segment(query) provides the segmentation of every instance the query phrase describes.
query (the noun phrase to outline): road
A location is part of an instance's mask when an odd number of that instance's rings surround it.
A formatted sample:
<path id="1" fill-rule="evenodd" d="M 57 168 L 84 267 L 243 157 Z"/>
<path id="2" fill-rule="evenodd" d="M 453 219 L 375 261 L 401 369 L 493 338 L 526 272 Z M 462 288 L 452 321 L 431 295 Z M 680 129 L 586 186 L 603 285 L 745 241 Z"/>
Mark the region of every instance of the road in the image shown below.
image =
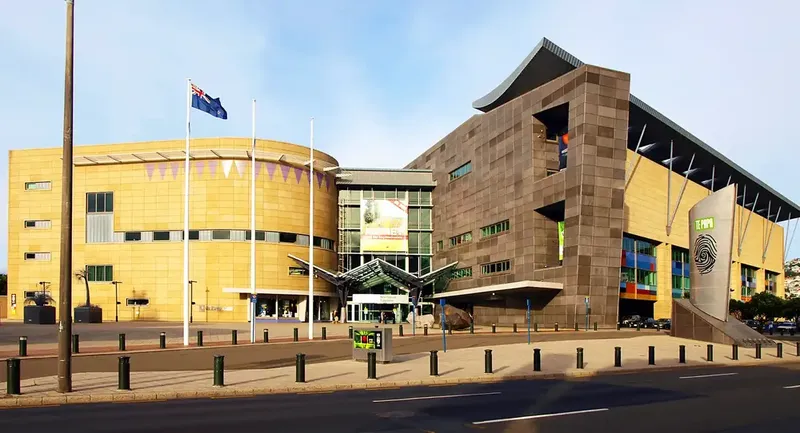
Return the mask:
<path id="1" fill-rule="evenodd" d="M 257 369 L 289 366 L 294 365 L 297 352 L 306 354 L 306 363 L 314 363 L 350 359 L 352 355 L 352 343 L 346 339 L 339 340 L 287 343 L 275 343 L 233 346 L 199 347 L 184 349 L 129 353 L 132 371 L 212 370 L 214 355 L 225 355 L 225 369 Z M 527 342 L 527 333 L 492 334 L 457 334 L 448 336 L 448 349 L 492 346 Z M 73 372 L 116 372 L 118 368 L 118 358 L 122 353 L 101 355 L 73 355 Z M 428 336 L 397 338 L 393 340 L 394 354 L 410 354 L 442 349 L 441 335 L 432 334 Z M 534 341 L 551 341 L 583 339 L 629 338 L 643 335 L 642 333 L 609 331 L 544 333 L 534 334 Z M 53 357 L 22 359 L 20 376 L 24 379 L 55 375 L 57 369 L 57 359 Z M 0 367 L 0 382 L 5 381 L 6 369 Z"/>
<path id="2" fill-rule="evenodd" d="M 796 403 L 800 395 L 800 363 L 780 367 L 710 368 L 685 368 L 668 371 L 606 376 L 570 381 L 534 380 L 487 384 L 423 387 L 384 390 L 266 396 L 249 398 L 203 399 L 164 402 L 70 405 L 0 411 L 0 431 L 80 433 L 101 432 L 158 432 L 191 431 L 195 433 L 230 431 L 322 432 L 329 433 L 377 432 L 390 433 L 423 432 L 519 432 L 554 433 L 603 431 L 616 433 L 697 432 L 751 433 L 765 431 L 796 431 L 800 418 Z"/>

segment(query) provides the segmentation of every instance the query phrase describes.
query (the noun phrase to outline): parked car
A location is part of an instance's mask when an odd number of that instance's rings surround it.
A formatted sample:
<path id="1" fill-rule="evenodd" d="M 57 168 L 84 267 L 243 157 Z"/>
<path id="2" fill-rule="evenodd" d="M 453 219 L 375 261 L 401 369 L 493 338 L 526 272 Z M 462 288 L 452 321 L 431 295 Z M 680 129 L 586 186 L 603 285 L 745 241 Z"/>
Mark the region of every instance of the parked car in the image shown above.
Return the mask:
<path id="1" fill-rule="evenodd" d="M 621 327 L 627 327 L 632 328 L 636 326 L 636 323 L 639 323 L 641 320 L 641 316 L 637 315 L 630 315 L 632 316 L 627 316 L 623 317 L 620 323 Z"/>
<path id="2" fill-rule="evenodd" d="M 759 324 L 758 321 L 750 319 L 744 321 L 745 324 L 752 329 L 756 330 L 759 328 Z"/>
<path id="3" fill-rule="evenodd" d="M 661 318 L 656 321 L 657 323 L 657 329 L 662 329 L 667 330 L 671 329 L 671 319 L 665 318 Z"/>
<path id="4" fill-rule="evenodd" d="M 642 328 L 651 329 L 658 329 L 658 322 L 653 318 L 646 318 L 641 321 L 641 326 Z"/>
<path id="5" fill-rule="evenodd" d="M 776 328 L 778 330 L 783 330 L 787 331 L 796 330 L 797 328 L 795 322 L 785 321 L 779 323 Z"/>

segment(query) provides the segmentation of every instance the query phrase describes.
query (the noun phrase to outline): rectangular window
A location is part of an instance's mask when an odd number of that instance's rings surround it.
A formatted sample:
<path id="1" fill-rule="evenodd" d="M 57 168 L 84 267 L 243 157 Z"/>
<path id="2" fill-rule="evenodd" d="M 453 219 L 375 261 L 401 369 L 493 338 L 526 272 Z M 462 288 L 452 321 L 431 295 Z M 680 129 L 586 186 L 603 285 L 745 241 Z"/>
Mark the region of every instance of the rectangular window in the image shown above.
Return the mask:
<path id="1" fill-rule="evenodd" d="M 29 228 L 48 229 L 52 227 L 52 224 L 50 220 L 25 220 L 24 222 L 24 226 L 25 228 Z"/>
<path id="2" fill-rule="evenodd" d="M 429 208 L 421 208 L 419 211 L 419 229 L 432 229 L 432 210 Z"/>
<path id="3" fill-rule="evenodd" d="M 756 269 L 745 265 L 741 265 L 741 296 L 745 301 L 750 299 L 755 293 L 756 283 Z"/>
<path id="4" fill-rule="evenodd" d="M 141 241 L 142 239 L 142 233 L 140 232 L 125 232 L 125 242 L 132 242 Z"/>
<path id="5" fill-rule="evenodd" d="M 189 233 L 189 240 L 199 240 L 200 237 L 199 230 L 190 230 Z"/>
<path id="6" fill-rule="evenodd" d="M 636 240 L 636 250 L 638 253 L 653 256 L 655 256 L 655 246 L 649 242 L 641 240 Z"/>
<path id="7" fill-rule="evenodd" d="M 481 236 L 483 238 L 499 234 L 510 230 L 510 224 L 509 220 L 505 220 L 500 222 L 487 226 L 481 228 Z"/>
<path id="8" fill-rule="evenodd" d="M 109 282 L 113 281 L 113 266 L 109 265 L 87 265 L 86 269 L 87 271 L 87 277 L 88 281 L 103 282 Z"/>
<path id="9" fill-rule="evenodd" d="M 505 261 L 500 261 L 481 265 L 482 274 L 486 275 L 500 273 L 505 272 L 510 270 L 511 264 L 510 260 L 503 260 Z"/>
<path id="10" fill-rule="evenodd" d="M 47 252 L 25 252 L 24 255 L 24 260 L 29 261 L 35 260 L 38 261 L 47 261 L 51 260 L 51 253 Z"/>
<path id="11" fill-rule="evenodd" d="M 113 192 L 95 192 L 91 193 L 87 193 L 87 200 L 86 205 L 87 213 L 113 212 L 114 207 Z"/>
<path id="12" fill-rule="evenodd" d="M 289 233 L 281 232 L 279 234 L 279 242 L 284 243 L 296 243 L 297 241 L 297 234 L 293 233 Z"/>
<path id="13" fill-rule="evenodd" d="M 463 268 L 453 269 L 451 272 L 451 279 L 460 279 L 465 278 L 472 277 L 472 268 L 470 267 L 468 268 Z"/>
<path id="14" fill-rule="evenodd" d="M 651 286 L 657 286 L 657 273 L 641 269 L 637 269 L 637 283 L 646 285 Z"/>
<path id="15" fill-rule="evenodd" d="M 438 240 L 437 243 L 436 252 L 442 251 L 444 248 L 444 241 L 442 240 Z"/>
<path id="16" fill-rule="evenodd" d="M 168 231 L 157 231 L 153 232 L 153 240 L 156 241 L 169 241 L 170 239 L 170 232 Z"/>
<path id="17" fill-rule="evenodd" d="M 308 272 L 306 269 L 299 267 L 289 267 L 289 275 L 292 276 L 308 276 Z"/>
<path id="18" fill-rule="evenodd" d="M 212 239 L 215 240 L 230 240 L 231 236 L 231 234 L 230 230 L 213 230 L 212 233 Z"/>
<path id="19" fill-rule="evenodd" d="M 467 243 L 472 241 L 472 232 L 468 232 L 452 237 L 449 239 L 450 247 L 454 247 L 462 244 Z"/>
<path id="20" fill-rule="evenodd" d="M 449 173 L 449 180 L 452 181 L 464 176 L 472 171 L 471 161 L 462 165 Z"/>
<path id="21" fill-rule="evenodd" d="M 148 306 L 149 304 L 149 299 L 145 298 L 126 298 L 126 306 L 130 307 L 141 306 Z"/>
<path id="22" fill-rule="evenodd" d="M 331 240 L 319 237 L 315 237 L 314 240 L 314 246 L 320 248 L 328 250 L 334 250 L 334 242 Z"/>
<path id="23" fill-rule="evenodd" d="M 779 274 L 769 271 L 765 271 L 765 290 L 771 293 L 775 294 L 777 290 L 777 282 Z"/>
<path id="24" fill-rule="evenodd" d="M 256 241 L 265 241 L 266 239 L 266 232 L 257 230 L 255 232 L 256 237 Z M 249 241 L 252 239 L 251 232 L 250 230 L 247 230 L 245 234 L 245 240 Z"/>
<path id="25" fill-rule="evenodd" d="M 26 182 L 25 185 L 25 190 L 31 191 L 34 190 L 51 190 L 51 182 L 49 181 L 37 181 L 35 182 Z"/>
<path id="26" fill-rule="evenodd" d="M 408 229 L 416 229 L 420 228 L 419 218 L 420 214 L 420 208 L 408 208 Z"/>

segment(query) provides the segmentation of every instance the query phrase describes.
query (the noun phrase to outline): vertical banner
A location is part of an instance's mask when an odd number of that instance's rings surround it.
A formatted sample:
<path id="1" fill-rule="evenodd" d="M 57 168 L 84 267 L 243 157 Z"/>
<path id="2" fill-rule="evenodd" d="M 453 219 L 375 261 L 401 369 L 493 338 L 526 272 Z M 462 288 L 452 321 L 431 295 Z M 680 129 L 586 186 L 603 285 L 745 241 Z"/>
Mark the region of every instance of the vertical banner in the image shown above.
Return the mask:
<path id="1" fill-rule="evenodd" d="M 360 208 L 361 250 L 365 252 L 408 252 L 408 200 L 390 199 L 362 199 Z"/>
<path id="2" fill-rule="evenodd" d="M 560 220 L 557 224 L 558 226 L 558 235 L 559 257 L 559 261 L 563 261 L 564 254 L 564 242 L 565 222 Z"/>

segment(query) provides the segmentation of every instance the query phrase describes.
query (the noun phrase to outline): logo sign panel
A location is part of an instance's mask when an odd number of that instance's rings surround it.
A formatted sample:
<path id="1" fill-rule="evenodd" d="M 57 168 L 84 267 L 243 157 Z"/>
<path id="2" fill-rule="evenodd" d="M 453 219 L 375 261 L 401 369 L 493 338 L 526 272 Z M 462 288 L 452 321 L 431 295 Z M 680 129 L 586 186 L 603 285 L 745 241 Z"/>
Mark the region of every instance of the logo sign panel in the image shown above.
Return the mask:
<path id="1" fill-rule="evenodd" d="M 361 233 L 360 246 L 362 252 L 408 252 L 408 201 L 397 199 L 363 199 L 361 203 L 360 214 L 360 227 Z"/>
<path id="2" fill-rule="evenodd" d="M 409 295 L 374 294 L 353 294 L 353 303 L 362 304 L 407 304 L 409 301 Z"/>

